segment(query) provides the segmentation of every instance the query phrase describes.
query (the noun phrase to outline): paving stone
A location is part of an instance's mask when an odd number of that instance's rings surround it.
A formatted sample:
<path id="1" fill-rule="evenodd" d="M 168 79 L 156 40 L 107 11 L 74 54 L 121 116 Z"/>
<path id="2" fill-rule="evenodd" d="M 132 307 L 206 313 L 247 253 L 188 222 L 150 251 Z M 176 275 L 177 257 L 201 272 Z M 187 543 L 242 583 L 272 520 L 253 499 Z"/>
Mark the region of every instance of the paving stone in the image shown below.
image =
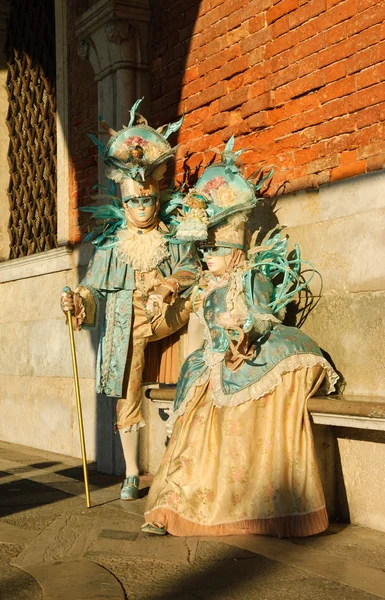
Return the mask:
<path id="1" fill-rule="evenodd" d="M 385 532 L 376 531 L 351 525 L 331 524 L 326 532 L 317 536 L 313 536 L 306 538 L 292 538 L 290 542 L 306 547 L 313 548 L 317 550 L 325 551 L 330 554 L 349 560 L 362 562 L 371 567 L 385 571 Z"/>
<path id="2" fill-rule="evenodd" d="M 260 536 L 226 536 L 222 538 L 205 538 L 205 541 L 218 541 L 247 550 L 285 564 L 328 579 L 361 591 L 378 596 L 385 599 L 385 572 L 378 570 L 359 562 L 343 559 L 309 547 L 301 547 L 289 541 Z"/>
<path id="3" fill-rule="evenodd" d="M 110 523 L 102 518 L 101 520 L 97 515 L 88 514 L 86 515 L 76 515 L 59 517 L 28 545 L 24 549 L 16 559 L 13 564 L 17 566 L 24 567 L 29 565 L 49 563 L 59 561 L 79 559 L 84 556 L 93 540 L 98 538 L 100 531 L 107 528 Z M 128 522 L 128 528 L 132 522 Z"/>
<path id="4" fill-rule="evenodd" d="M 14 544 L 23 545 L 31 541 L 38 535 L 39 531 L 29 530 L 25 530 L 21 528 L 13 526 L 9 524 L 4 522 L 0 522 L 0 543 Z"/>
<path id="5" fill-rule="evenodd" d="M 188 540 L 185 538 L 178 538 L 170 536 L 152 536 L 147 534 L 139 533 L 134 540 L 123 539 L 123 532 L 119 532 L 121 535 L 121 539 L 113 538 L 100 535 L 89 544 L 88 549 L 84 556 L 93 558 L 99 555 L 113 555 L 121 557 L 133 557 L 152 558 L 156 557 L 163 562 L 186 563 L 193 562 L 197 543 L 197 540 Z"/>
<path id="6" fill-rule="evenodd" d="M 59 562 L 48 565 L 36 565 L 23 568 L 38 581 L 43 591 L 43 600 L 67 600 L 70 598 L 78 600 L 125 600 L 124 592 L 122 587 L 114 576 L 105 569 L 97 564 L 87 560 Z"/>

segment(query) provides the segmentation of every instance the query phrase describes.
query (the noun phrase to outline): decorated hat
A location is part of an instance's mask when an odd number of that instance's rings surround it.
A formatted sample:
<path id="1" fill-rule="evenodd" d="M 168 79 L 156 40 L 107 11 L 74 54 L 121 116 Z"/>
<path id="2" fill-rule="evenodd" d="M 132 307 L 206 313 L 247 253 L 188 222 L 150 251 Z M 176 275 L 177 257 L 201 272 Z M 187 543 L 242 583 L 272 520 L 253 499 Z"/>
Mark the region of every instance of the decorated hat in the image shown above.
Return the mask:
<path id="1" fill-rule="evenodd" d="M 93 135 L 88 136 L 98 147 L 104 162 L 106 176 L 117 183 L 121 183 L 127 179 L 132 179 L 138 182 L 144 181 L 147 177 L 151 176 L 157 179 L 162 176 L 164 170 L 159 168 L 175 154 L 176 147 L 172 148 L 167 139 L 172 133 L 178 131 L 183 121 L 183 117 L 177 122 L 161 127 L 157 130 L 150 127 L 145 119 L 140 116 L 140 124 L 134 124 L 137 109 L 143 98 L 136 101 L 130 111 L 130 119 L 128 125 L 119 131 L 115 131 L 107 126 L 103 120 L 101 124 L 111 136 L 106 145 Z"/>
<path id="2" fill-rule="evenodd" d="M 255 194 L 261 186 L 261 181 L 257 186 L 243 176 L 237 164 L 238 158 L 242 150 L 233 153 L 234 137 L 233 135 L 227 143 L 224 151 L 221 156 L 221 161 L 206 168 L 196 185 L 184 199 L 183 216 L 177 228 L 177 237 L 184 240 L 199 241 L 201 246 L 222 246 L 240 248 L 244 248 L 244 224 L 247 219 L 247 214 L 259 202 Z"/>

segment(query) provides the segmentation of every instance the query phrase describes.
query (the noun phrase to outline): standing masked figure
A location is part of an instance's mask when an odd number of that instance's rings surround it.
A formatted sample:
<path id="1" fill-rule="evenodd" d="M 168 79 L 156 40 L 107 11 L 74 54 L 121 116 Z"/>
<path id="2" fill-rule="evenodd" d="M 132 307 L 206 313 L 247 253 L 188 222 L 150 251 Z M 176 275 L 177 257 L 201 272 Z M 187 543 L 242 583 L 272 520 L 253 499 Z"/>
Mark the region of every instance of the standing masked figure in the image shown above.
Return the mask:
<path id="1" fill-rule="evenodd" d="M 328 523 L 323 492 L 318 471 L 309 416 L 306 409 L 307 399 L 323 386 L 323 392 L 331 392 L 338 377 L 313 341 L 297 328 L 284 326 L 281 321 L 284 307 L 293 296 L 292 283 L 297 282 L 301 261 L 298 254 L 292 262 L 287 257 L 287 240 L 282 240 L 279 235 L 267 240 L 262 246 L 250 248 L 246 259 L 244 240 L 245 213 L 256 203 L 251 183 L 240 175 L 228 151 L 223 163 L 208 167 L 185 202 L 188 208 L 178 233 L 186 239 L 200 231 L 201 244 L 208 267 L 191 297 L 195 314 L 190 322 L 197 348 L 187 358 L 178 381 L 174 410 L 175 425 L 164 459 L 150 489 L 145 516 L 147 522 L 142 529 L 148 533 L 188 536 L 262 534 L 279 536 L 307 536 L 324 530 Z M 197 212 L 204 204 L 210 230 L 204 234 L 205 224 Z M 199 343 L 196 336 L 199 328 L 203 334 Z"/>
<path id="2" fill-rule="evenodd" d="M 96 232 L 94 241 L 95 249 L 85 276 L 74 292 L 62 292 L 61 303 L 64 311 L 72 310 L 75 328 L 79 329 L 81 325 L 93 327 L 97 324 L 100 300 L 106 297 L 106 308 L 99 346 L 97 364 L 97 392 L 117 399 L 116 428 L 120 433 L 126 466 L 126 477 L 121 488 L 121 499 L 136 499 L 138 495 L 138 429 L 145 425 L 141 408 L 144 354 L 147 343 L 159 340 L 179 330 L 188 320 L 192 307 L 187 299 L 199 272 L 199 262 L 194 243 L 177 243 L 159 217 L 161 196 L 159 182 L 165 170 L 165 161 L 173 156 L 174 151 L 167 141 L 168 135 L 182 124 L 170 125 L 161 133 L 145 125 L 133 125 L 137 102 L 131 111 L 131 119 L 128 127 L 117 133 L 109 130 L 112 136 L 106 147 L 97 140 L 105 165 L 107 177 L 121 184 L 123 207 L 114 199 L 113 204 L 85 208 L 104 223 Z"/>

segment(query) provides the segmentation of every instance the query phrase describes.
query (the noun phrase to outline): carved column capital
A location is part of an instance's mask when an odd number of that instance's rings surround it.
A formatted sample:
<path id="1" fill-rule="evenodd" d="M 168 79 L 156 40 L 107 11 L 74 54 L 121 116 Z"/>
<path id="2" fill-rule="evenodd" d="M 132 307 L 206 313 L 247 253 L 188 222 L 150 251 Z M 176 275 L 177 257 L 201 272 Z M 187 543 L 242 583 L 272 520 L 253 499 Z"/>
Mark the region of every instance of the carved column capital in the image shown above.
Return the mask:
<path id="1" fill-rule="evenodd" d="M 89 44 L 87 40 L 83 39 L 79 39 L 78 42 L 77 49 L 77 53 L 80 59 L 84 60 L 88 58 L 89 56 Z"/>
<path id="2" fill-rule="evenodd" d="M 131 38 L 135 37 L 136 34 L 135 29 L 132 24 L 128 21 L 125 22 L 111 21 L 106 24 L 104 28 L 106 35 L 107 40 L 112 43 L 120 46 Z"/>
<path id="3" fill-rule="evenodd" d="M 102 79 L 110 73 L 122 68 L 145 69 L 148 65 L 147 49 L 148 41 L 148 24 L 150 20 L 149 0 L 139 0 L 133 5 L 130 0 L 100 0 L 78 18 L 76 22 L 76 34 L 79 40 L 78 52 L 81 57 L 88 57 L 94 69 L 96 80 Z"/>

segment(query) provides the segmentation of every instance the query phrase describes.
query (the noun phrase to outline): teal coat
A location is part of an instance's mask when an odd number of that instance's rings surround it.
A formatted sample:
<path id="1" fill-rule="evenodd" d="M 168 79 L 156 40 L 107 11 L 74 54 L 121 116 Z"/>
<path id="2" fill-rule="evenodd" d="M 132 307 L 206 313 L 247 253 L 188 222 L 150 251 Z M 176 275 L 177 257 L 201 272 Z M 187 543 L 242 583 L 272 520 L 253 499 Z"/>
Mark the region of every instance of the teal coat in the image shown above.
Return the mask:
<path id="1" fill-rule="evenodd" d="M 122 386 L 131 333 L 132 321 L 132 300 L 135 283 L 134 270 L 117 258 L 116 247 L 101 246 L 96 248 L 88 266 L 86 274 L 79 286 L 80 292 L 83 297 L 82 288 L 88 290 L 88 294 L 96 305 L 95 320 L 87 326 L 95 326 L 99 310 L 99 302 L 104 296 L 106 299 L 106 309 L 100 337 L 97 360 L 96 387 L 97 392 L 113 397 L 122 398 Z M 182 271 L 191 272 L 193 283 L 197 278 L 200 271 L 199 261 L 194 244 L 175 244 L 170 243 L 168 247 L 170 258 L 163 261 L 156 267 L 163 277 L 168 277 Z M 181 290 L 181 297 L 188 297 L 191 291 L 191 285 Z"/>

